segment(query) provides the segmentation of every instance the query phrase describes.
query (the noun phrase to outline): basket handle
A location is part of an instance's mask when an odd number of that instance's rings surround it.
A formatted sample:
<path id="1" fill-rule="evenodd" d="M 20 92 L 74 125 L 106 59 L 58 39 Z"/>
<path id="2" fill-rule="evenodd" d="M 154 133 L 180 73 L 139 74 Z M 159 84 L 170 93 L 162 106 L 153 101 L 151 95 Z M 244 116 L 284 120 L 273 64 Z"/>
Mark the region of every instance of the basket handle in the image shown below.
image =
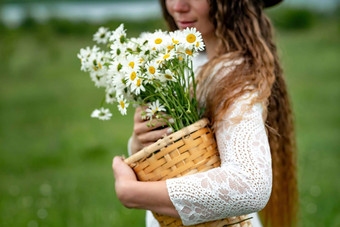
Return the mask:
<path id="1" fill-rule="evenodd" d="M 210 122 L 207 118 L 204 118 L 178 131 L 173 133 L 170 135 L 158 140 L 158 141 L 146 147 L 134 154 L 124 160 L 124 162 L 128 164 L 131 167 L 133 167 L 137 164 L 133 164 L 146 157 L 147 157 L 154 152 L 159 150 L 169 144 L 181 138 L 186 135 L 187 135 L 204 127 Z"/>

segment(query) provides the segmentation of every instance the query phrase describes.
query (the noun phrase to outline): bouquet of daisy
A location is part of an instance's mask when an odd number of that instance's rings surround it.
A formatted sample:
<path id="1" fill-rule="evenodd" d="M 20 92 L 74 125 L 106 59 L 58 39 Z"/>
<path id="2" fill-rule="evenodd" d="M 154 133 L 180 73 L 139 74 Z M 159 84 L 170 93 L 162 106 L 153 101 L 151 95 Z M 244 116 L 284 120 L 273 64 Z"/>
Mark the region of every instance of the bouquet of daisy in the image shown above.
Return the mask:
<path id="1" fill-rule="evenodd" d="M 123 23 L 115 30 L 111 31 L 107 28 L 101 27 L 94 35 L 93 40 L 98 44 L 91 47 L 82 48 L 77 56 L 81 62 L 81 70 L 89 73 L 92 80 L 97 87 L 101 87 L 105 89 L 105 95 L 100 108 L 93 111 L 90 116 L 104 120 L 110 119 L 112 115 L 109 109 L 102 106 L 105 104 L 116 104 L 121 114 L 126 116 L 128 105 L 138 105 L 143 106 L 145 111 L 141 114 L 144 119 L 149 119 L 151 124 L 161 120 L 165 122 L 176 131 L 193 123 L 199 120 L 201 115 L 196 97 L 196 87 L 193 69 L 192 59 L 200 51 L 204 50 L 204 44 L 200 33 L 194 28 L 188 28 L 181 31 L 169 32 L 165 32 L 158 30 L 153 33 L 142 33 L 138 38 L 128 38 Z M 169 119 L 173 119 L 170 124 Z"/>

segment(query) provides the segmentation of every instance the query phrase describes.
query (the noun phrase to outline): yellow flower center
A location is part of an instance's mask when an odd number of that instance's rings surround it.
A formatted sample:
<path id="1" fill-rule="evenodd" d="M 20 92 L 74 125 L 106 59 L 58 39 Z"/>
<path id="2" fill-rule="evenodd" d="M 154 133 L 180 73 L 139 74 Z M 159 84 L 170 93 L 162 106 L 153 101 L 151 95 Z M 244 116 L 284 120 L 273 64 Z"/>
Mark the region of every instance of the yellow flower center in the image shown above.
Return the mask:
<path id="1" fill-rule="evenodd" d="M 137 82 L 137 83 L 138 88 L 141 84 L 141 79 L 138 79 Z"/>
<path id="2" fill-rule="evenodd" d="M 171 45 L 167 46 L 167 49 L 170 50 L 174 48 L 174 45 Z"/>
<path id="3" fill-rule="evenodd" d="M 131 68 L 134 68 L 135 63 L 134 62 L 130 62 L 129 65 Z"/>
<path id="4" fill-rule="evenodd" d="M 172 80 L 173 77 L 171 75 L 167 74 L 165 74 L 165 77 L 170 80 Z"/>
<path id="5" fill-rule="evenodd" d="M 156 107 L 154 111 L 153 109 L 152 111 L 154 115 L 158 110 L 158 107 Z"/>
<path id="6" fill-rule="evenodd" d="M 142 58 L 138 60 L 141 62 L 143 62 L 145 60 Z"/>
<path id="7" fill-rule="evenodd" d="M 179 56 L 178 58 L 179 60 L 183 60 L 183 57 Z"/>
<path id="8" fill-rule="evenodd" d="M 172 38 L 172 42 L 175 44 L 176 44 L 180 41 L 173 39 L 175 38 Z"/>
<path id="9" fill-rule="evenodd" d="M 187 49 L 186 48 L 185 53 L 188 55 L 192 55 L 193 53 L 191 50 Z"/>
<path id="10" fill-rule="evenodd" d="M 161 44 L 162 43 L 162 39 L 161 38 L 157 38 L 156 40 L 155 38 L 155 44 Z"/>
<path id="11" fill-rule="evenodd" d="M 171 55 L 167 54 L 163 56 L 163 59 L 166 59 L 170 57 L 170 56 Z"/>
<path id="12" fill-rule="evenodd" d="M 196 36 L 193 34 L 189 34 L 186 38 L 187 42 L 192 43 L 196 41 Z"/>
<path id="13" fill-rule="evenodd" d="M 98 63 L 99 68 L 102 69 L 102 67 L 101 63 Z"/>
<path id="14" fill-rule="evenodd" d="M 155 72 L 155 68 L 152 66 L 149 67 L 149 72 L 152 74 L 156 73 Z"/>
<path id="15" fill-rule="evenodd" d="M 125 105 L 126 104 L 122 101 L 120 101 L 121 108 L 123 108 L 124 110 Z"/>
<path id="16" fill-rule="evenodd" d="M 133 81 L 136 77 L 136 73 L 133 71 L 130 76 L 130 79 Z"/>
<path id="17" fill-rule="evenodd" d="M 96 72 L 98 69 L 98 68 L 94 66 L 93 68 Z"/>
<path id="18" fill-rule="evenodd" d="M 198 41 L 196 44 L 196 47 L 199 47 L 200 46 Z"/>

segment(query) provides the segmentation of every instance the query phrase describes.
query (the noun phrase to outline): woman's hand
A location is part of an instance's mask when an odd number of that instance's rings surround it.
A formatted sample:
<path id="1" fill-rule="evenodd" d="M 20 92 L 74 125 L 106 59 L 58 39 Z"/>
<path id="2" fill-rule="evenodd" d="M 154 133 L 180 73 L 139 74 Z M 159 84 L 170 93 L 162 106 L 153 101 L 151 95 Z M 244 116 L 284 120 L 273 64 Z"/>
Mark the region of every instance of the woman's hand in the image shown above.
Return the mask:
<path id="1" fill-rule="evenodd" d="M 172 129 L 170 127 L 162 128 L 161 127 L 166 125 L 167 124 L 163 121 L 154 121 L 154 125 L 150 127 L 148 126 L 149 122 L 149 120 L 143 120 L 141 116 L 142 111 L 143 111 L 142 107 L 138 107 L 135 112 L 134 119 L 134 126 L 132 138 L 131 149 L 132 154 L 133 154 L 145 147 L 151 144 L 164 137 L 164 136 L 172 133 Z"/>
<path id="2" fill-rule="evenodd" d="M 133 185 L 137 183 L 137 179 L 135 174 L 133 170 L 123 161 L 122 157 L 117 156 L 115 157 L 114 157 L 112 166 L 115 179 L 115 189 L 117 196 L 120 201 L 125 207 L 132 208 L 133 206 L 132 204 L 129 200 L 129 193 L 131 193 L 131 188 L 133 188 Z"/>
<path id="3" fill-rule="evenodd" d="M 137 180 L 136 176 L 132 169 L 124 162 L 122 158 L 117 156 L 113 160 L 112 166 L 115 179 L 115 188 L 117 196 L 120 201 L 125 207 L 130 208 L 142 209 L 149 210 L 162 214 L 175 217 L 179 217 L 179 215 L 172 203 L 169 197 L 165 181 L 142 182 Z"/>

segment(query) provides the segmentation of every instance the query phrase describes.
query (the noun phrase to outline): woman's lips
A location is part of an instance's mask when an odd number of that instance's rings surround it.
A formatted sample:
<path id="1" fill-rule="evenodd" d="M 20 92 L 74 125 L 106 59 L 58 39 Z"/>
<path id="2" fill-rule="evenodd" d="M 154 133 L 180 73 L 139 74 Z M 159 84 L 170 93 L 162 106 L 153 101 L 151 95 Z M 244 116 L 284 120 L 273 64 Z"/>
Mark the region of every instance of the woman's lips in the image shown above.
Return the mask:
<path id="1" fill-rule="evenodd" d="M 178 25 L 180 29 L 183 29 L 189 27 L 193 27 L 195 23 L 195 21 L 178 21 Z"/>

